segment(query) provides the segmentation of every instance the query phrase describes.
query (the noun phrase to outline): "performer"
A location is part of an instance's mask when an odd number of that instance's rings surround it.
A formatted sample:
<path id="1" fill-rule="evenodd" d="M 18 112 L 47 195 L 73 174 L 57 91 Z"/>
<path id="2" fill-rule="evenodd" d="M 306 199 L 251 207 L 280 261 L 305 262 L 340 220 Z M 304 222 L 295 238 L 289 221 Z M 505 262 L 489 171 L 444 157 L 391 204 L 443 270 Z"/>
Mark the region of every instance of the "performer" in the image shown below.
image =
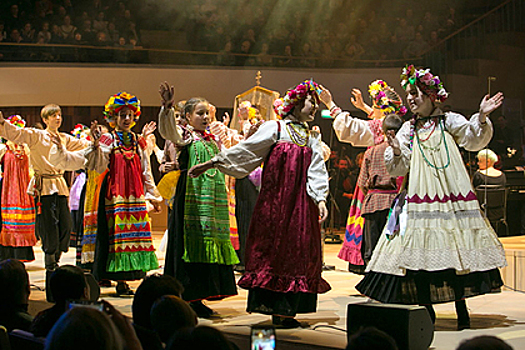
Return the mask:
<path id="1" fill-rule="evenodd" d="M 61 109 L 58 105 L 50 104 L 42 108 L 41 117 L 46 126 L 45 130 L 30 128 L 20 128 L 5 122 L 3 116 L 0 111 L 0 136 L 17 144 L 26 144 L 29 148 L 31 154 L 30 161 L 35 173 L 28 186 L 27 193 L 35 197 L 36 205 L 36 211 L 35 234 L 41 239 L 46 271 L 46 285 L 47 287 L 50 275 L 58 266 L 62 252 L 67 252 L 69 245 L 71 228 L 72 224 L 67 201 L 69 191 L 63 176 L 64 171 L 73 171 L 77 168 L 68 168 L 67 164 L 61 168 L 53 166 L 49 161 L 50 148 L 54 145 L 52 139 L 57 138 L 61 141 L 67 151 L 73 151 L 79 150 L 89 146 L 89 142 L 85 140 L 80 140 L 59 131 L 62 121 Z M 48 301 L 52 300 L 51 296 L 46 287 L 46 296 Z"/>
<path id="2" fill-rule="evenodd" d="M 407 100 L 414 117 L 405 123 L 396 135 L 388 134 L 389 147 L 385 150 L 385 163 L 392 176 L 405 176 L 409 170 L 414 176 L 409 178 L 404 209 L 407 216 L 406 227 L 381 235 L 364 278 L 356 287 L 363 294 L 380 302 L 426 305 L 433 322 L 436 316 L 431 304 L 455 301 L 459 330 L 470 327 L 470 319 L 464 298 L 499 291 L 503 283 L 498 269 L 506 265 L 504 250 L 495 233 L 483 218 L 456 142 L 471 152 L 485 147 L 492 137 L 492 125 L 487 116 L 502 104 L 503 94 L 499 93 L 491 98 L 487 95 L 482 99 L 479 111 L 468 120 L 462 115 L 452 112 L 443 113 L 439 106 L 448 96 L 439 77 L 432 75 L 429 69 L 416 69 L 413 65 L 403 68 L 401 85 L 407 91 Z"/>
<path id="3" fill-rule="evenodd" d="M 210 122 L 210 104 L 203 98 L 193 98 L 187 101 L 183 109 L 183 114 L 189 124 L 187 128 L 177 124 L 174 115 L 173 103 L 174 89 L 165 83 L 160 86 L 160 94 L 163 102 L 159 117 L 159 131 L 162 136 L 182 148 L 178 161 L 181 173 L 173 201 L 173 210 L 169 219 L 168 245 L 166 255 L 164 273 L 175 277 L 184 285 L 183 299 L 188 301 L 199 317 L 206 318 L 212 317 L 215 312 L 204 304 L 202 300 L 218 300 L 237 294 L 233 269 L 233 265 L 239 262 L 230 240 L 228 206 L 224 175 L 214 168 L 199 178 L 189 178 L 186 171 L 193 165 L 208 161 L 219 152 L 219 145 L 216 138 L 206 130 Z"/>
<path id="4" fill-rule="evenodd" d="M 353 89 L 351 101 L 355 107 L 364 111 L 371 120 L 364 120 L 353 117 L 347 112 L 343 112 L 332 100 L 331 92 L 321 86 L 320 100 L 330 109 L 330 113 L 334 118 L 333 127 L 338 138 L 342 142 L 351 143 L 354 147 L 372 146 L 382 143 L 384 139 L 382 128 L 382 121 L 385 116 L 391 113 L 403 116 L 407 110 L 398 94 L 384 80 L 375 80 L 369 86 L 369 93 L 373 104 L 373 108 L 365 104 L 360 89 Z M 364 274 L 365 266 L 362 257 L 362 247 L 364 219 L 361 214 L 361 209 L 364 198 L 364 194 L 357 185 L 350 206 L 343 245 L 338 255 L 340 259 L 349 262 L 349 271 L 360 274 Z"/>
<path id="5" fill-rule="evenodd" d="M 190 169 L 189 176 L 198 176 L 206 171 L 218 170 L 239 178 L 245 177 L 265 160 L 262 185 L 252 218 L 246 244 L 246 270 L 238 285 L 249 290 L 247 311 L 272 315 L 273 324 L 288 328 L 303 326 L 295 319 L 296 313 L 316 312 L 317 294 L 327 292 L 331 287 L 321 276 L 322 268 L 320 222 L 326 219 L 327 211 L 325 203 L 328 192 L 328 174 L 326 170 L 318 133 L 310 131 L 307 122 L 312 121 L 318 106 L 317 84 L 310 80 L 304 82 L 289 90 L 284 97 L 275 101 L 274 110 L 284 120 L 264 122 L 253 136 L 235 146 L 220 153 L 212 159 Z"/>
<path id="6" fill-rule="evenodd" d="M 17 145 L 7 140 L 6 144 L 1 144 L 0 152 L 3 168 L 3 174 L 1 192 L 1 216 L 2 218 L 0 238 L 0 261 L 8 259 L 15 259 L 26 262 L 35 261 L 33 247 L 36 243 L 35 230 L 35 207 L 33 198 L 26 193 L 30 181 L 29 170 L 29 152 L 26 145 Z M 21 128 L 25 127 L 26 123 L 24 119 L 17 115 L 13 115 L 7 118 L 7 122 Z"/>
<path id="7" fill-rule="evenodd" d="M 95 276 L 99 281 L 105 279 L 117 281 L 117 295 L 132 295 L 133 293 L 126 281 L 144 278 L 146 272 L 159 268 L 151 236 L 150 220 L 146 207 L 146 201 L 150 202 L 156 211 L 160 210 L 161 198 L 152 179 L 148 160 L 145 154 L 146 144 L 145 138 L 131 131 L 141 114 L 140 101 L 134 96 L 124 91 L 110 97 L 105 106 L 104 114 L 107 122 L 114 131 L 101 135 L 95 123 L 92 134 L 95 142 L 92 149 L 86 154 L 88 169 L 95 169 L 99 174 L 108 169 L 100 190 L 98 210 L 98 227 L 96 235 L 95 259 L 93 268 Z"/>
<path id="8" fill-rule="evenodd" d="M 357 183 L 364 195 L 364 199 L 362 203 L 361 214 L 364 219 L 363 237 L 361 249 L 362 256 L 365 266 L 369 263 L 374 249 L 386 223 L 391 205 L 398 191 L 397 178 L 390 175 L 386 168 L 384 160 L 384 153 L 388 144 L 386 140 L 380 144 L 370 147 L 365 153 Z M 404 122 L 398 115 L 390 114 L 383 119 L 382 128 L 386 136 L 392 130 L 395 134 Z"/>

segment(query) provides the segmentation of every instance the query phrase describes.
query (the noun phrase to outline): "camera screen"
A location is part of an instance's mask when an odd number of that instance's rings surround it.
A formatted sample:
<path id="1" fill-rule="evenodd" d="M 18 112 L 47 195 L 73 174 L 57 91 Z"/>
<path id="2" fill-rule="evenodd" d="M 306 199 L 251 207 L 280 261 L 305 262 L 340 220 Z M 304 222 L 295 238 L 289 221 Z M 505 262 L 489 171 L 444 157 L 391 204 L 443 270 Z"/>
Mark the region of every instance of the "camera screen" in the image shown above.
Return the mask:
<path id="1" fill-rule="evenodd" d="M 251 350 L 275 350 L 275 330 L 272 328 L 252 328 L 251 341 Z"/>

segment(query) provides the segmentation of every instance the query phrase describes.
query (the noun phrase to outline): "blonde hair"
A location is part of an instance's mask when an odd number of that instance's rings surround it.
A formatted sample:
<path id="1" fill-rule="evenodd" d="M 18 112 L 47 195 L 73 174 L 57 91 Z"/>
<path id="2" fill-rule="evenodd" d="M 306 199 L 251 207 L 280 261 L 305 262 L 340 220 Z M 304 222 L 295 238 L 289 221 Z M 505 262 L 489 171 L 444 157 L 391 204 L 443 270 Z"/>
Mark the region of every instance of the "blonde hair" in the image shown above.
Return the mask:
<path id="1" fill-rule="evenodd" d="M 41 118 L 44 119 L 48 119 L 48 118 L 56 113 L 61 112 L 61 107 L 55 104 L 49 104 L 45 106 L 44 106 L 41 111 Z"/>
<path id="2" fill-rule="evenodd" d="M 483 159 L 492 161 L 494 163 L 498 162 L 498 157 L 495 152 L 487 148 L 488 149 L 484 149 L 478 152 L 477 156 L 478 160 Z"/>

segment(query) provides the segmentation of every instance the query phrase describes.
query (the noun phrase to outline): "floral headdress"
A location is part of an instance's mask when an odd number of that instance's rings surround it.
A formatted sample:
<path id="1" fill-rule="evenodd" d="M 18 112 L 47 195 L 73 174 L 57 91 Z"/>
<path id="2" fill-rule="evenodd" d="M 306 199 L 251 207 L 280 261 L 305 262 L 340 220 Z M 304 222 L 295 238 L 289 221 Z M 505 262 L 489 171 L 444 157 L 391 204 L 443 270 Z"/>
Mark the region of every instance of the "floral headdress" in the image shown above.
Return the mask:
<path id="1" fill-rule="evenodd" d="M 251 102 L 247 101 L 242 101 L 239 105 L 239 109 L 247 109 L 248 119 L 247 119 L 251 124 L 255 124 L 259 121 L 260 117 L 260 113 L 258 109 L 252 106 Z"/>
<path id="2" fill-rule="evenodd" d="M 445 89 L 443 84 L 439 77 L 432 74 L 429 69 L 417 69 L 412 65 L 408 65 L 402 70 L 401 79 L 401 85 L 406 91 L 407 85 L 417 85 L 421 91 L 430 97 L 432 101 L 444 102 L 448 97 L 448 93 Z"/>
<path id="3" fill-rule="evenodd" d="M 110 97 L 108 101 L 105 105 L 104 111 L 105 119 L 112 128 L 116 127 L 115 126 L 115 118 L 118 113 L 125 107 L 129 108 L 134 112 L 135 122 L 139 119 L 141 113 L 140 108 L 140 100 L 135 96 L 125 92 L 119 92 L 119 93 Z"/>
<path id="4" fill-rule="evenodd" d="M 7 121 L 11 124 L 21 128 L 25 127 L 26 123 L 26 121 L 19 115 L 12 115 L 7 118 Z"/>
<path id="5" fill-rule="evenodd" d="M 285 95 L 281 98 L 275 100 L 273 104 L 274 110 L 278 117 L 282 118 L 286 117 L 299 102 L 300 101 L 305 99 L 308 94 L 313 94 L 315 97 L 317 102 L 319 103 L 319 98 L 316 92 L 319 88 L 319 85 L 310 79 L 311 80 L 307 80 L 293 88 L 287 91 Z"/>
<path id="6" fill-rule="evenodd" d="M 81 139 L 90 140 L 90 135 L 89 137 L 90 130 L 87 126 L 80 123 L 78 124 L 76 124 L 74 128 L 71 132 L 72 135 L 78 139 Z"/>
<path id="7" fill-rule="evenodd" d="M 394 113 L 400 116 L 406 115 L 407 109 L 403 104 L 401 99 L 394 89 L 388 85 L 385 81 L 381 80 L 374 80 L 369 86 L 369 93 L 375 108 L 381 109 L 383 115 L 386 115 Z M 387 90 L 393 94 L 399 98 L 394 100 L 386 95 Z"/>

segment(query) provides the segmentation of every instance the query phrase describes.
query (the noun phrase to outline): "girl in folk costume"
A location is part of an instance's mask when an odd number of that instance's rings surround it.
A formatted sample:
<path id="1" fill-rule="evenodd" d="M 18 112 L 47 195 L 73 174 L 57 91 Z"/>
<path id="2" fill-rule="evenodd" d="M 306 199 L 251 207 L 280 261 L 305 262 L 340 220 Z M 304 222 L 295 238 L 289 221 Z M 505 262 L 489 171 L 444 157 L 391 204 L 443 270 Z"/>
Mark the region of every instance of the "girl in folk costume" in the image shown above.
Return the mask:
<path id="1" fill-rule="evenodd" d="M 273 323 L 283 327 L 292 328 L 302 326 L 294 317 L 299 313 L 316 312 L 317 294 L 327 292 L 331 286 L 321 277 L 322 265 L 319 216 L 323 222 L 327 216 L 325 201 L 328 194 L 328 176 L 323 159 L 319 133 L 310 131 L 307 122 L 312 121 L 318 106 L 317 84 L 312 81 L 305 81 L 288 91 L 284 97 L 275 101 L 274 110 L 284 120 L 264 122 L 250 138 L 218 154 L 214 158 L 191 169 L 190 176 L 198 176 L 206 171 L 218 170 L 239 178 L 245 177 L 263 162 L 265 162 L 260 193 L 252 218 L 246 244 L 246 272 L 238 282 L 239 286 L 249 290 L 247 311 L 272 315 Z"/>
<path id="2" fill-rule="evenodd" d="M 161 198 L 152 179 L 148 160 L 145 155 L 146 141 L 144 137 L 136 135 L 131 130 L 140 116 L 140 101 L 134 96 L 125 92 L 121 92 L 109 98 L 104 113 L 108 124 L 115 130 L 102 135 L 96 125 L 92 129 L 92 136 L 95 142 L 91 152 L 87 153 L 87 168 L 102 173 L 108 169 L 100 190 L 98 212 L 98 229 L 96 235 L 95 259 L 93 268 L 95 277 L 99 280 L 106 279 L 119 281 L 116 288 L 118 295 L 133 294 L 125 281 L 140 279 L 145 276 L 145 272 L 159 268 L 152 241 L 149 215 L 146 208 L 146 201 L 150 202 L 156 211 L 160 210 Z"/>
<path id="3" fill-rule="evenodd" d="M 2 223 L 0 237 L 0 261 L 11 258 L 17 259 L 23 261 L 31 261 L 35 260 L 33 247 L 36 243 L 35 230 L 35 207 L 33 198 L 26 193 L 30 179 L 29 174 L 29 152 L 24 145 L 17 145 L 7 140 L 6 145 L 2 144 L 0 150 L 0 158 L 2 158 L 3 175 L 1 193 L 1 211 Z M 7 118 L 7 122 L 22 128 L 25 126 L 25 120 L 16 114 Z"/>
<path id="4" fill-rule="evenodd" d="M 164 273 L 176 277 L 184 286 L 183 299 L 188 301 L 199 317 L 208 318 L 215 313 L 201 301 L 206 300 L 218 300 L 237 294 L 233 269 L 233 265 L 239 262 L 230 240 L 228 205 L 224 175 L 216 169 L 212 169 L 199 178 L 189 178 L 187 170 L 192 166 L 208 161 L 219 152 L 219 144 L 215 136 L 207 131 L 210 121 L 210 104 L 204 98 L 193 98 L 187 101 L 183 109 L 183 114 L 188 122 L 187 128 L 177 124 L 174 115 L 173 103 L 174 89 L 166 83 L 160 86 L 160 93 L 163 103 L 159 116 L 159 131 L 164 138 L 179 146 L 183 146 L 178 158 L 179 167 L 181 171 L 174 197 L 172 212 L 169 221 L 168 245 L 166 255 Z"/>
<path id="5" fill-rule="evenodd" d="M 470 319 L 464 298 L 499 291 L 503 283 L 498 269 L 506 265 L 503 247 L 482 214 L 457 145 L 473 152 L 485 147 L 492 137 L 492 125 L 487 116 L 502 104 L 503 94 L 499 93 L 491 98 L 487 95 L 481 101 L 479 111 L 468 120 L 456 112 L 444 112 L 438 107 L 448 96 L 441 81 L 429 71 L 408 66 L 402 72 L 402 86 L 406 90 L 409 107 L 414 114 L 413 118 L 405 123 L 396 135 L 387 135 L 390 147 L 386 148 L 384 157 L 387 170 L 394 176 L 405 176 L 409 171 L 416 176 L 410 176 L 403 208 L 406 214 L 406 225 L 401 225 L 401 229 L 390 229 L 388 223 L 378 242 L 364 278 L 356 287 L 364 295 L 381 302 L 426 305 L 433 322 L 436 316 L 431 304 L 455 301 L 458 318 L 458 329 L 470 328 Z"/>
<path id="6" fill-rule="evenodd" d="M 384 135 L 382 129 L 382 123 L 385 116 L 389 114 L 396 114 L 403 117 L 407 110 L 398 94 L 384 80 L 375 80 L 369 86 L 369 93 L 373 104 L 372 108 L 364 103 L 360 89 L 352 89 L 353 97 L 351 101 L 355 107 L 367 113 L 370 120 L 364 120 L 353 117 L 347 112 L 343 112 L 332 100 L 331 94 L 324 86 L 320 95 L 321 100 L 330 110 L 331 115 L 335 118 L 333 127 L 340 141 L 349 143 L 357 147 L 378 145 L 384 141 Z M 349 262 L 349 271 L 363 275 L 365 268 L 362 252 L 364 219 L 361 215 L 361 207 L 365 197 L 362 190 L 356 185 L 353 195 L 346 226 L 344 243 L 338 255 L 340 259 Z"/>

